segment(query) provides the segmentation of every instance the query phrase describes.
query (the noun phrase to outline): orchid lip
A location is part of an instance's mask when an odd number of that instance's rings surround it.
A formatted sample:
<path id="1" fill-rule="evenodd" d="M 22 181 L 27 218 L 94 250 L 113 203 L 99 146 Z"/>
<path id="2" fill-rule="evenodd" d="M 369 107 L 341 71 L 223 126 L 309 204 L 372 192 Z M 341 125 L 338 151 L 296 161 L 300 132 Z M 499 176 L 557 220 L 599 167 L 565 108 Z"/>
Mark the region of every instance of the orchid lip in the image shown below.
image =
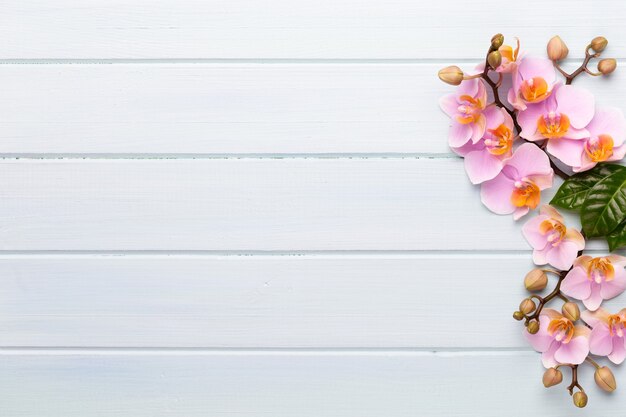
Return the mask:
<path id="1" fill-rule="evenodd" d="M 558 138 L 565 136 L 569 130 L 570 124 L 570 120 L 567 115 L 550 111 L 549 113 L 539 117 L 537 121 L 537 131 L 544 137 L 549 139 Z"/>

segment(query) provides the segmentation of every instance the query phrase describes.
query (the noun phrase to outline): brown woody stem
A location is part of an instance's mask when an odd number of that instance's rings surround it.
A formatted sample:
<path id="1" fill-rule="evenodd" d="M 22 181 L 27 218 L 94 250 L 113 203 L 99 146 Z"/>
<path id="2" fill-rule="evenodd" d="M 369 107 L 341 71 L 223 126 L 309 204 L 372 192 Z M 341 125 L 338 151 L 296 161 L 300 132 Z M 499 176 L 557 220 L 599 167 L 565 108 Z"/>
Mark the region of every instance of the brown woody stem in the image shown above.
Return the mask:
<path id="1" fill-rule="evenodd" d="M 601 75 L 600 73 L 592 73 L 587 67 L 589 62 L 592 58 L 596 58 L 601 54 L 593 54 L 589 53 L 590 48 L 591 50 L 591 45 L 588 45 L 585 51 L 585 58 L 582 64 L 575 71 L 570 74 L 566 73 L 555 61 L 554 64 L 555 68 L 564 76 L 566 80 L 565 84 L 570 85 L 574 79 L 579 75 L 584 72 L 594 76 Z"/>
<path id="2" fill-rule="evenodd" d="M 561 367 L 567 367 L 571 368 L 572 372 L 572 379 L 570 384 L 567 388 L 568 391 L 570 395 L 573 395 L 574 388 L 577 387 L 581 392 L 585 392 L 584 391 L 583 387 L 579 384 L 578 379 L 578 369 L 579 365 L 575 364 L 560 364 L 556 366 L 555 365 L 555 369 L 559 369 Z"/>
<path id="3" fill-rule="evenodd" d="M 560 288 L 563 280 L 569 271 L 562 271 L 557 273 L 559 277 L 557 283 L 555 287 L 547 296 L 543 297 L 536 295 L 532 295 L 531 298 L 536 298 L 539 302 L 537 307 L 532 315 L 526 316 L 525 324 L 529 324 L 527 323 L 534 319 L 538 320 L 541 313 L 545 305 L 549 302 L 556 297 L 569 301 L 565 296 L 561 293 Z"/>
<path id="4" fill-rule="evenodd" d="M 574 388 L 576 387 L 582 392 L 584 392 L 584 390 L 578 381 L 578 365 L 573 365 L 571 366 L 572 372 L 572 378 L 571 383 L 567 388 L 568 392 L 569 391 L 570 395 L 573 395 Z"/>

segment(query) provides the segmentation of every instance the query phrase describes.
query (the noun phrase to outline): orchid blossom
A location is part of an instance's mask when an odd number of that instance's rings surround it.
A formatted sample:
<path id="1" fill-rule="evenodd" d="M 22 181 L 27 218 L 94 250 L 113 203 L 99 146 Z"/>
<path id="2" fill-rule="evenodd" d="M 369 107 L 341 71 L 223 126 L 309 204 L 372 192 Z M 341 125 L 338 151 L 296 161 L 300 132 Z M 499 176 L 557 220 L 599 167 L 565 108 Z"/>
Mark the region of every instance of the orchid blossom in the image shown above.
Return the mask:
<path id="1" fill-rule="evenodd" d="M 593 257 L 584 255 L 577 258 L 574 262 L 574 266 L 568 273 L 562 283 L 561 290 L 565 295 L 581 300 L 587 309 L 594 311 L 599 308 L 603 300 L 613 298 L 622 293 L 626 288 L 626 258 L 618 255 L 610 255 L 603 257 Z"/>
<path id="2" fill-rule="evenodd" d="M 459 87 L 456 93 L 445 96 L 440 101 L 440 105 L 443 111 L 452 119 L 452 123 L 449 133 L 449 145 L 453 148 L 460 148 L 469 141 L 476 143 L 483 137 L 486 127 L 486 118 L 484 113 L 487 103 L 487 95 L 485 86 L 483 81 L 479 79 L 464 80 Z"/>
<path id="3" fill-rule="evenodd" d="M 528 105 L 541 102 L 547 99 L 551 94 L 557 82 L 556 73 L 552 62 L 548 59 L 528 56 L 522 59 L 513 72 L 513 85 L 508 94 L 508 100 L 515 109 L 520 110 L 526 110 Z"/>
<path id="4" fill-rule="evenodd" d="M 542 190 L 551 187 L 553 179 L 553 172 L 547 155 L 533 144 L 523 144 L 513 153 L 512 157 L 504 162 L 501 172 L 494 178 L 483 183 L 481 187 L 481 198 L 483 203 L 492 211 L 497 214 L 513 214 L 514 219 L 518 219 L 537 207 L 540 202 L 540 194 Z"/>
<path id="5" fill-rule="evenodd" d="M 579 364 L 583 362 L 589 353 L 589 329 L 582 325 L 576 325 L 570 320 L 554 310 L 545 308 L 539 318 L 540 328 L 534 335 L 524 331 L 527 338 L 534 349 L 542 353 L 542 362 L 545 367 L 549 368 L 559 364 Z"/>
<path id="6" fill-rule="evenodd" d="M 594 312 L 588 311 L 582 312 L 581 317 L 592 329 L 589 337 L 590 351 L 593 355 L 606 356 L 615 364 L 621 364 L 626 357 L 626 332 L 625 328 L 626 322 L 626 309 L 620 310 L 617 314 L 612 314 L 601 308 Z"/>
<path id="7" fill-rule="evenodd" d="M 503 109 L 492 106 L 485 110 L 485 114 L 487 122 L 486 130 L 481 140 L 474 144 L 470 142 L 459 148 L 453 148 L 453 150 L 465 158 L 465 167 L 469 178 L 472 183 L 477 184 L 492 179 L 501 172 L 505 161 L 512 156 L 512 149 L 515 138 L 513 133 L 514 129 L 513 121 L 510 115 Z"/>
<path id="8" fill-rule="evenodd" d="M 578 252 L 584 249 L 585 245 L 584 238 L 578 230 L 566 227 L 564 219 L 558 211 L 549 205 L 543 205 L 540 210 L 540 214 L 527 222 L 522 228 L 522 232 L 524 236 L 533 249 L 533 262 L 538 265 L 542 265 L 549 264 L 561 270 L 565 270 L 572 266 Z"/>

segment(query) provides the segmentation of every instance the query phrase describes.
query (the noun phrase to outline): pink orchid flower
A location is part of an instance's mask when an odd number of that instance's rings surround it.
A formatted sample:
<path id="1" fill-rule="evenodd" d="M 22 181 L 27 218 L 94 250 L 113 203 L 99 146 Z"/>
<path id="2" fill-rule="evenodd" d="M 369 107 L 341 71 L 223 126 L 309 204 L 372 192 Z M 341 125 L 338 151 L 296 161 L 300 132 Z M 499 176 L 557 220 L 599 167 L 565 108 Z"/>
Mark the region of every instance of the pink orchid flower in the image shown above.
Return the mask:
<path id="1" fill-rule="evenodd" d="M 566 295 L 581 300 L 587 309 L 594 311 L 598 309 L 603 300 L 612 298 L 622 293 L 626 288 L 626 258 L 618 255 L 611 255 L 604 257 L 599 257 L 593 258 L 587 255 L 584 255 L 577 258 L 574 262 L 574 266 L 563 281 L 561 287 L 561 291 Z"/>
<path id="2" fill-rule="evenodd" d="M 518 121 L 522 129 L 520 136 L 530 141 L 547 140 L 546 151 L 555 156 L 565 163 L 571 160 L 571 140 L 581 140 L 589 138 L 590 134 L 586 128 L 594 116 L 595 104 L 593 95 L 588 90 L 569 85 L 559 85 L 551 96 L 540 103 L 528 106 L 526 110 L 519 113 Z M 579 145 L 584 147 L 584 141 Z"/>
<path id="3" fill-rule="evenodd" d="M 478 142 L 482 137 L 485 131 L 486 125 L 486 119 L 483 113 L 486 107 L 487 101 L 487 94 L 484 82 L 480 79 L 470 79 L 462 82 L 455 93 L 445 96 L 440 99 L 440 107 L 453 120 L 449 133 L 449 145 L 453 148 L 459 148 L 464 145 L 470 140 L 474 143 Z"/>
<path id="4" fill-rule="evenodd" d="M 563 218 L 559 212 L 551 206 L 545 205 L 540 208 L 540 215 L 530 220 L 523 226 L 522 231 L 524 236 L 528 242 L 533 248 L 533 262 L 538 265 L 542 265 L 549 264 L 561 270 L 566 270 L 571 267 L 579 251 L 585 248 L 585 241 L 582 235 L 578 230 L 566 227 Z"/>
<path id="5" fill-rule="evenodd" d="M 612 314 L 601 308 L 594 312 L 585 311 L 580 314 L 582 318 L 592 329 L 589 338 L 590 348 L 590 352 L 595 355 L 606 356 L 615 364 L 621 364 L 626 357 L 626 333 L 625 329 L 626 319 L 626 309 L 622 309 L 616 314 Z"/>
<path id="6" fill-rule="evenodd" d="M 510 104 L 516 109 L 521 110 L 525 110 L 528 104 L 538 103 L 548 98 L 557 82 L 556 71 L 553 64 L 549 59 L 534 57 L 526 57 L 519 62 L 513 73 L 512 82 L 512 87 L 509 91 L 507 97 Z"/>
<path id="7" fill-rule="evenodd" d="M 548 150 L 564 163 L 572 167 L 575 172 L 585 171 L 594 167 L 598 162 L 613 161 L 621 160 L 626 153 L 626 120 L 621 110 L 617 108 L 597 109 L 594 116 L 585 129 L 588 131 L 588 137 L 579 140 L 571 139 L 565 137 L 548 141 Z"/>
<path id="8" fill-rule="evenodd" d="M 495 106 L 489 106 L 484 113 L 487 121 L 486 130 L 481 140 L 474 144 L 470 142 L 460 148 L 452 148 L 458 154 L 465 157 L 465 166 L 468 176 L 473 184 L 478 184 L 488 180 L 492 179 L 501 172 L 505 160 L 512 156 L 512 148 L 515 137 L 513 120 L 506 110 Z"/>
<path id="9" fill-rule="evenodd" d="M 513 73 L 517 68 L 519 61 L 520 54 L 519 52 L 520 48 L 520 44 L 519 39 L 516 38 L 517 45 L 515 49 L 511 46 L 507 45 L 503 45 L 498 49 L 502 57 L 502 62 L 500 66 L 496 69 L 497 72 L 506 73 Z"/>
<path id="10" fill-rule="evenodd" d="M 543 309 L 540 315 L 539 320 L 540 327 L 538 332 L 534 335 L 524 330 L 526 337 L 535 350 L 542 353 L 542 363 L 547 368 L 553 367 L 558 364 L 579 364 L 583 362 L 589 353 L 589 329 L 582 325 L 574 325 L 574 323 L 556 311 L 551 309 Z"/>
<path id="11" fill-rule="evenodd" d="M 513 214 L 516 220 L 528 213 L 530 209 L 534 209 L 539 205 L 541 190 L 551 187 L 553 179 L 553 172 L 547 155 L 535 145 L 527 143 L 517 148 L 510 159 L 505 161 L 501 172 L 493 179 L 483 182 L 481 186 L 481 199 L 484 205 L 497 214 Z"/>

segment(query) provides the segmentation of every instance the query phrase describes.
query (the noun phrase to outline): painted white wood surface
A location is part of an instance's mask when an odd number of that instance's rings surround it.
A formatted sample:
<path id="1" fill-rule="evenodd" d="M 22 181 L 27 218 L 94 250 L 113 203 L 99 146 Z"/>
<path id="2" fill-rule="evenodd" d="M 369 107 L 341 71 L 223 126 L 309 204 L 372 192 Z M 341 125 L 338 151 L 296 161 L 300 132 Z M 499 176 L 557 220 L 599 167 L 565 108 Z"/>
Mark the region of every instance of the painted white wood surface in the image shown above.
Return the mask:
<path id="1" fill-rule="evenodd" d="M 616 57 L 626 57 L 626 46 L 619 42 L 625 22 L 622 0 L 587 1 L 575 0 L 527 0 L 520 2 L 493 0 L 437 2 L 420 0 L 395 0 L 383 2 L 370 0 L 301 0 L 294 2 L 279 0 L 259 1 L 253 0 L 57 0 L 52 3 L 40 0 L 4 0 L 0 8 L 0 37 L 3 41 L 0 58 L 9 59 L 138 59 L 198 59 L 413 59 L 455 59 L 483 57 L 489 38 L 500 29 L 510 36 L 520 36 L 531 49 L 543 51 L 546 40 L 560 32 L 569 43 L 572 56 L 581 56 L 585 44 L 600 32 L 616 42 Z"/>
<path id="2" fill-rule="evenodd" d="M 542 388 L 540 358 L 526 346 L 511 313 L 523 296 L 521 277 L 531 265 L 528 249 L 514 221 L 488 213 L 446 145 L 447 120 L 437 109 L 436 98 L 451 90 L 436 80 L 436 69 L 457 62 L 470 69 L 495 31 L 520 36 L 526 48 L 541 54 L 549 37 L 560 32 L 576 58 L 590 38 L 601 33 L 610 39 L 609 56 L 626 58 L 626 12 L 621 1 L 506 1 L 450 2 L 347 0 L 333 1 L 149 0 L 8 0 L 0 3 L 0 179 L 0 416 L 204 416 L 208 415 L 287 416 L 435 416 L 570 415 L 572 408 L 565 390 Z M 582 378 L 592 394 L 589 407 L 578 415 L 623 416 L 624 393 L 610 397 L 596 392 L 589 371 Z M 599 104 L 624 106 L 625 76 L 619 71 L 609 80 L 580 80 L 597 94 Z M 626 374 L 618 368 L 618 384 Z"/>
<path id="3" fill-rule="evenodd" d="M 215 416 L 256 416 L 353 417 L 473 416 L 488 417 L 535 415 L 557 417 L 573 416 L 569 395 L 562 387 L 546 390 L 541 383 L 541 367 L 534 352 L 371 352 L 355 351 L 333 352 L 192 352 L 115 352 L 17 352 L 3 354 L 0 363 L 0 390 L 3 394 L 0 411 L 4 416 L 27 417 L 45 415 L 51 417 L 82 417 L 88 415 L 108 417 Z M 621 417 L 626 403 L 626 395 L 606 395 L 593 386 L 593 375 L 588 372 L 580 376 L 590 395 L 589 407 L 574 414 L 581 416 Z"/>
<path id="4" fill-rule="evenodd" d="M 469 185 L 460 159 L 407 158 L 273 159 L 246 158 L 242 159 L 110 160 L 0 160 L 0 201 L 0 250 L 229 250 L 234 251 L 377 250 L 526 250 L 528 246 L 511 216 L 496 216 L 481 205 L 478 188 Z"/>
<path id="5" fill-rule="evenodd" d="M 401 255 L 327 255 L 273 256 L 145 255 L 2 256 L 0 260 L 2 291 L 0 295 L 0 346 L 144 347 L 273 348 L 462 348 L 529 348 L 510 315 L 527 294 L 522 284 L 523 277 L 532 266 L 528 251 L 517 254 L 449 254 L 433 253 Z"/>
<path id="6" fill-rule="evenodd" d="M 438 109 L 439 96 L 454 90 L 436 80 L 436 74 L 443 64 L 317 64 L 133 64 L 109 65 L 0 65 L 0 86 L 3 96 L 0 105 L 3 122 L 0 132 L 0 154 L 35 154 L 151 154 L 156 156 L 242 154 L 450 154 L 447 142 L 449 119 Z M 582 78 L 576 84 L 588 87 L 598 95 L 598 105 L 620 106 L 626 94 L 626 73 L 618 71 L 610 80 Z M 463 64 L 467 71 L 472 70 L 473 65 Z"/>

